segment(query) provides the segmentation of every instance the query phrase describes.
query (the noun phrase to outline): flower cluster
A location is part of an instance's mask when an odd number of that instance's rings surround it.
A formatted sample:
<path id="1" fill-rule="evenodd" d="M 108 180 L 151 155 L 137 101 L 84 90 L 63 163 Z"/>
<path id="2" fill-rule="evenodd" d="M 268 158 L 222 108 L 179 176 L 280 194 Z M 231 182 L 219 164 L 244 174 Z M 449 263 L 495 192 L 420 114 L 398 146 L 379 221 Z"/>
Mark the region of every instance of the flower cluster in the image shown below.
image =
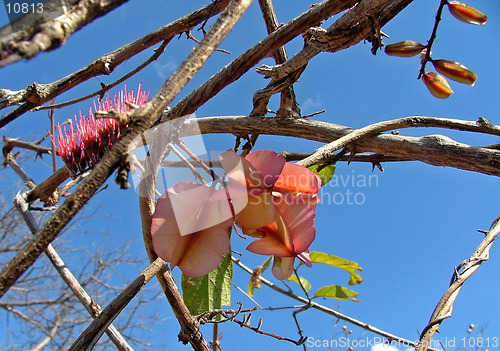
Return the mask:
<path id="1" fill-rule="evenodd" d="M 321 183 L 320 177 L 304 167 L 285 161 L 284 157 L 270 150 L 260 150 L 243 157 L 230 150 L 223 153 L 219 158 L 228 180 L 218 189 L 215 181 L 211 187 L 188 181 L 180 182 L 167 190 L 158 200 L 151 227 L 151 231 L 154 248 L 159 257 L 170 263 L 172 267 L 178 266 L 185 275 L 192 277 L 202 276 L 210 272 L 220 264 L 223 256 L 229 248 L 231 227 L 235 224 L 247 235 L 259 239 L 249 244 L 247 250 L 258 254 L 274 256 L 273 273 L 278 279 L 286 279 L 291 275 L 296 257 L 308 266 L 312 265 L 307 251 L 315 237 L 314 211 L 319 200 L 318 193 Z"/>
<path id="2" fill-rule="evenodd" d="M 422 63 L 422 81 L 433 96 L 443 99 L 447 98 L 454 93 L 445 77 L 455 81 L 473 86 L 477 79 L 477 75 L 459 62 L 441 59 L 433 60 L 427 52 L 431 48 L 411 40 L 403 41 L 385 46 L 385 53 L 391 56 L 408 57 L 412 57 L 420 54 Z M 466 23 L 478 25 L 485 25 L 487 21 L 487 16 L 478 10 L 468 5 L 458 1 L 447 1 L 446 4 L 450 13 L 459 20 Z M 424 68 L 427 61 L 431 62 L 437 72 L 441 73 L 444 77 L 435 72 L 425 72 Z"/>
<path id="3" fill-rule="evenodd" d="M 142 91 L 142 83 L 138 85 L 137 95 L 135 95 L 134 90 L 128 91 L 126 86 L 112 97 L 108 94 L 103 100 L 94 101 L 94 106 L 89 108 L 88 117 L 79 110 L 79 116 L 74 115 L 74 122 L 70 120 L 69 129 L 65 124 L 62 128 L 58 123 L 56 136 L 51 135 L 52 142 L 55 146 L 59 155 L 66 165 L 72 177 L 74 177 L 93 167 L 102 157 L 109 147 L 119 139 L 123 130 L 129 126 L 117 122 L 116 120 L 107 118 L 96 119 L 94 114 L 98 111 L 106 112 L 112 110 L 119 112 L 125 112 L 131 110 L 127 103 L 131 103 L 138 106 L 144 105 L 149 97 L 149 92 Z"/>

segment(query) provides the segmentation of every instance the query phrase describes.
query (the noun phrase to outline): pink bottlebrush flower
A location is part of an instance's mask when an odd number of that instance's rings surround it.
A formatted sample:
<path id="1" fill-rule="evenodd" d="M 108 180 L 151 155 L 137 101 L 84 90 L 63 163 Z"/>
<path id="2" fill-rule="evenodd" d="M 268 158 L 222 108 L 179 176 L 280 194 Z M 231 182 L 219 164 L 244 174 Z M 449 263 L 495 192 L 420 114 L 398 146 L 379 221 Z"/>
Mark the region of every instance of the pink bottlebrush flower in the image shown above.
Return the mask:
<path id="1" fill-rule="evenodd" d="M 74 177 L 93 167 L 102 157 L 107 150 L 120 138 L 122 131 L 128 127 L 128 125 L 120 124 L 116 120 L 107 118 L 96 119 L 94 114 L 98 111 L 106 112 L 112 110 L 119 112 L 125 112 L 130 110 L 127 102 L 139 106 L 145 105 L 150 93 L 142 90 L 142 83 L 140 83 L 136 95 L 133 90 L 127 92 L 126 83 L 123 90 L 114 94 L 113 99 L 109 94 L 102 100 L 94 100 L 94 107 L 89 107 L 89 113 L 87 117 L 79 110 L 79 117 L 74 116 L 74 121 L 70 122 L 69 129 L 65 126 L 57 125 L 57 136 L 51 135 L 52 142 L 56 147 L 58 154 L 65 163 L 72 177 Z"/>

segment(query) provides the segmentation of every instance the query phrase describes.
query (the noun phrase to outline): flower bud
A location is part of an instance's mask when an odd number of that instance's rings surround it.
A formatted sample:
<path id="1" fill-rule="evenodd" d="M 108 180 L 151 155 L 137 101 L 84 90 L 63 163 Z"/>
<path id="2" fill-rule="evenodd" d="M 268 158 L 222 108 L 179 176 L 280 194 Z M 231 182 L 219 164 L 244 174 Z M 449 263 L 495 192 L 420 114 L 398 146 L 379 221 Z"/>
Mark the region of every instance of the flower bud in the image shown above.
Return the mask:
<path id="1" fill-rule="evenodd" d="M 400 42 L 396 43 L 385 46 L 385 54 L 392 56 L 407 57 L 411 57 L 419 54 L 425 47 L 425 46 L 417 42 L 410 40 Z"/>
<path id="2" fill-rule="evenodd" d="M 457 1 L 450 1 L 447 3 L 449 11 L 454 17 L 463 22 L 476 25 L 486 25 L 487 20 L 487 16 L 478 10 L 464 3 Z"/>
<path id="3" fill-rule="evenodd" d="M 434 72 L 427 72 L 422 76 L 422 80 L 432 95 L 437 98 L 444 99 L 448 98 L 454 92 L 451 88 L 445 78 Z"/>
<path id="4" fill-rule="evenodd" d="M 455 81 L 473 86 L 477 79 L 477 75 L 473 72 L 468 69 L 463 65 L 457 62 L 446 60 L 441 59 L 437 60 L 433 60 L 431 61 L 435 69 L 446 77 Z"/>

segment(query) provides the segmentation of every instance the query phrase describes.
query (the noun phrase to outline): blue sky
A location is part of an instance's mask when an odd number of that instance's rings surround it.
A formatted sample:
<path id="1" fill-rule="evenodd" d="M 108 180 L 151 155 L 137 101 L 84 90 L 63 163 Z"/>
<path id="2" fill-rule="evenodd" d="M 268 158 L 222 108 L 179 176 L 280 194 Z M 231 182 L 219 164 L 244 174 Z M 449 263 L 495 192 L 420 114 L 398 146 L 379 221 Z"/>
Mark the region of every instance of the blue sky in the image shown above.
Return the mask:
<path id="1" fill-rule="evenodd" d="M 338 163 L 336 175 L 339 187 L 328 186 L 325 190 L 335 202 L 322 201 L 316 212 L 317 238 L 310 249 L 331 253 L 358 262 L 363 268 L 363 283 L 352 288 L 360 293 L 358 303 L 329 300 L 317 301 L 357 319 L 411 340 L 418 340 L 418 332 L 424 328 L 436 304 L 446 289 L 454 267 L 471 254 L 482 238 L 476 229 L 487 229 L 498 213 L 499 180 L 495 177 L 415 162 L 383 164 L 385 172 L 371 171 L 371 165 Z M 458 21 L 445 10 L 433 51 L 433 57 L 459 61 L 480 76 L 474 87 L 451 83 L 455 94 L 443 101 L 432 97 L 417 78 L 419 66 L 418 58 L 394 58 L 380 52 L 374 57 L 370 52 L 370 45 L 361 43 L 345 51 L 334 54 L 323 53 L 314 58 L 294 88 L 304 115 L 326 108 L 327 112 L 314 118 L 357 128 L 374 122 L 413 115 L 446 117 L 475 120 L 481 115 L 498 125 L 500 67 L 497 60 L 500 55 L 500 3 L 489 0 L 470 0 L 469 4 L 489 15 L 486 27 L 471 26 Z M 146 7 L 142 1 L 133 0 L 74 34 L 61 49 L 1 69 L 0 87 L 17 90 L 33 82 L 47 83 L 65 76 L 100 56 L 204 5 L 207 1 L 150 0 Z M 453 317 L 442 324 L 439 339 L 465 337 L 468 324 L 487 325 L 484 337 L 495 337 L 500 329 L 498 290 L 500 250 L 496 242 L 491 251 L 491 257 L 465 285 L 456 302 Z M 136 242 L 133 249 L 140 253 L 142 249 L 137 197 L 133 190 L 119 191 L 111 180 L 109 188 L 91 200 L 89 207 L 100 206 L 102 213 L 110 214 L 113 218 L 92 223 L 90 230 L 109 232 L 105 244 L 126 240 Z M 221 46 L 233 54 L 215 53 L 176 101 L 204 81 L 231 60 L 265 35 L 265 28 L 256 1 Z M 252 70 L 196 112 L 196 116 L 243 115 L 252 111 L 252 94 L 268 82 Z M 391 37 L 384 42 L 391 43 L 411 39 L 425 44 L 430 34 L 439 0 L 431 1 L 416 1 L 382 30 Z M 172 41 L 158 61 L 128 81 L 129 88 L 135 88 L 141 80 L 153 95 L 195 44 L 184 37 Z M 221 326 L 223 350 L 253 350 L 263 347 L 287 351 L 291 346 L 226 323 Z M 299 316 L 305 334 L 317 340 L 329 340 L 338 336 L 344 323 L 316 311 L 306 311 Z M 45 112 L 26 114 L 2 130 L 2 135 L 34 139 L 44 134 L 49 127 Z M 178 325 L 165 302 L 151 309 L 165 311 L 165 322 L 143 336 L 171 350 L 187 349 L 177 342 Z M 290 310 L 257 312 L 253 320 L 264 317 L 263 329 L 293 338 L 298 337 Z M 108 83 L 130 70 L 153 52 L 149 51 L 124 63 L 110 77 L 97 77 L 57 99 L 62 102 L 97 89 L 100 82 Z M 261 136 L 256 148 L 278 151 L 312 152 L 320 143 L 278 137 Z M 347 285 L 348 275 L 333 268 L 315 266 L 311 269 L 301 268 L 301 274 L 312 282 L 314 290 L 326 284 Z M 401 130 L 406 135 L 442 134 L 473 145 L 499 143 L 497 137 L 434 129 Z M 285 22 L 306 10 L 311 2 L 275 0 L 279 20 Z M 262 306 L 288 306 L 296 303 L 265 288 L 256 292 L 256 299 Z M 234 136 L 211 135 L 204 138 L 209 149 L 225 150 L 233 146 Z M 50 173 L 50 160 L 46 158 L 35 163 L 29 170 L 37 170 L 35 177 L 38 182 Z M 63 121 L 80 109 L 87 110 L 90 101 L 56 111 L 57 122 Z M 245 290 L 248 280 L 247 274 L 235 267 L 235 283 Z M 245 254 L 243 261 L 251 267 L 263 262 L 265 257 Z M 301 49 L 302 41 L 299 37 L 287 47 L 289 57 Z M 253 303 L 235 289 L 232 298 L 250 308 Z M 351 339 L 375 337 L 349 325 L 353 332 Z M 363 199 L 362 204 L 347 204 L 346 191 Z M 235 249 L 242 251 L 247 244 L 233 240 Z M 0 23 L 6 23 L 7 19 L 3 7 L 0 11 Z M 357 181 L 371 177 L 371 185 L 363 186 Z M 276 110 L 280 100 L 272 98 L 270 108 Z M 76 234 L 69 234 L 77 241 L 82 241 Z M 212 331 L 204 329 L 207 339 Z M 97 233 L 92 239 L 100 240 Z"/>

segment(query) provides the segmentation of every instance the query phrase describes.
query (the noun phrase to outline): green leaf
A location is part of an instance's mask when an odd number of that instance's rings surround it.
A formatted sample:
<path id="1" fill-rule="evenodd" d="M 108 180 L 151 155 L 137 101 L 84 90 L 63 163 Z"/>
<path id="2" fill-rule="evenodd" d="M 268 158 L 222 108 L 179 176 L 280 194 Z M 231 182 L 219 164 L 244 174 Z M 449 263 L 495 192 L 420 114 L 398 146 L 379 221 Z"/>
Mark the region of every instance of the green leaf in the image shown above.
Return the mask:
<path id="1" fill-rule="evenodd" d="M 325 286 L 319 289 L 315 292 L 314 297 L 320 297 L 340 299 L 344 300 L 359 301 L 354 298 L 360 295 L 356 292 L 344 287 L 336 285 L 328 285 L 330 286 Z"/>
<path id="2" fill-rule="evenodd" d="M 297 277 L 295 274 L 293 274 L 286 280 L 291 281 L 292 281 L 298 284 L 299 286 L 302 285 L 302 286 L 305 290 L 307 292 L 311 289 L 311 285 L 308 280 L 307 280 L 304 278 L 299 276 L 298 280 Z M 300 283 L 299 281 L 300 279 Z"/>
<path id="3" fill-rule="evenodd" d="M 325 264 L 333 266 L 344 270 L 350 273 L 350 279 L 348 284 L 351 285 L 360 284 L 362 281 L 362 277 L 356 272 L 357 270 L 362 271 L 362 267 L 358 263 L 341 258 L 337 256 L 332 255 L 321 252 L 310 252 L 309 255 L 312 262 Z"/>
<path id="4" fill-rule="evenodd" d="M 332 179 L 335 172 L 335 168 L 336 168 L 335 164 L 333 164 L 326 166 L 325 167 L 323 162 L 319 164 L 315 164 L 308 167 L 308 169 L 319 176 L 323 187 L 326 184 Z M 317 169 L 324 166 L 320 171 Z"/>
<path id="5" fill-rule="evenodd" d="M 231 293 L 233 270 L 231 258 L 231 248 L 223 257 L 221 264 L 211 272 L 202 277 L 196 278 L 192 278 L 182 275 L 182 287 L 184 300 L 191 314 L 196 315 L 209 311 L 222 308 L 223 305 L 228 306 L 231 304 Z"/>

